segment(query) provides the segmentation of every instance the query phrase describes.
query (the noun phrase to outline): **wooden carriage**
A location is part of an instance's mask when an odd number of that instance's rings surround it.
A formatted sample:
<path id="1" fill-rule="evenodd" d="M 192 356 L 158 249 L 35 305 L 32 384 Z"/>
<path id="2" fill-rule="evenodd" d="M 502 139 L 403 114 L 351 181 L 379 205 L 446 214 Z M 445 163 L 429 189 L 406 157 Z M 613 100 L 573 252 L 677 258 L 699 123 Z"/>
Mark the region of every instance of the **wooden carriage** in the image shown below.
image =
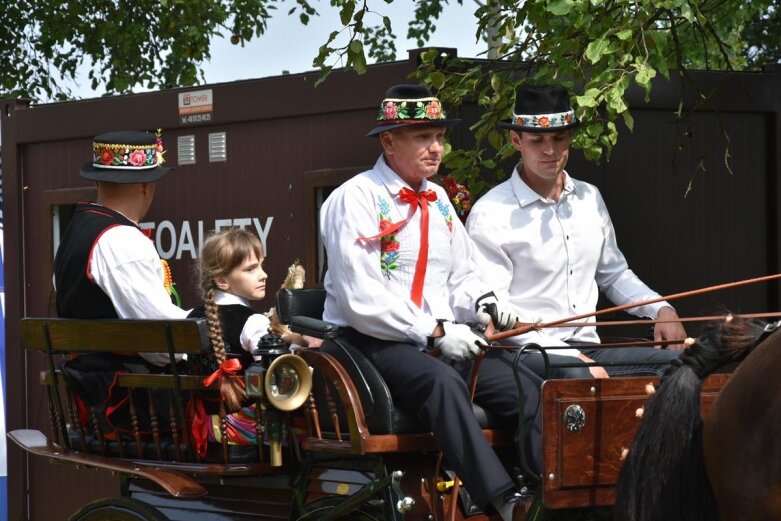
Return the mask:
<path id="1" fill-rule="evenodd" d="M 173 361 L 175 354 L 200 355 L 210 342 L 202 320 L 117 320 L 21 319 L 21 339 L 24 349 L 39 350 L 47 357 L 49 369 L 40 376 L 48 391 L 51 429 L 47 436 L 38 431 L 19 430 L 9 433 L 9 438 L 30 453 L 64 463 L 114 471 L 122 477 L 122 497 L 107 498 L 84 506 L 71 516 L 70 520 L 185 520 L 317 519 L 400 520 L 497 519 L 481 511 L 446 470 L 432 434 L 422 431 L 416 420 L 394 405 L 384 381 L 358 348 L 335 338 L 339 328 L 321 321 L 323 290 L 285 290 L 278 295 L 279 317 L 297 332 L 325 339 L 322 348 L 295 350 L 311 369 L 312 386 L 300 407 L 290 412 L 267 394 L 255 398 L 258 444 L 249 446 L 228 445 L 223 430 L 222 443 L 211 445 L 205 456 L 198 455 L 189 436 L 192 415 L 186 410 L 196 395 L 221 399 L 215 386 L 204 387 L 203 377 L 178 373 L 174 363 L 171 375 L 126 374 L 119 377 L 116 385 L 128 391 L 134 429 L 122 435 L 102 431 L 94 409 L 79 415 L 74 395 L 57 368 L 58 355 L 88 352 L 167 352 Z M 612 505 L 623 452 L 630 444 L 639 421 L 635 413 L 647 398 L 645 387 L 656 378 L 636 377 L 605 380 L 547 380 L 542 391 L 544 469 L 531 511 Z M 499 450 L 513 451 L 514 426 L 501 424 L 476 405 L 474 411 L 489 442 Z M 702 391 L 706 410 L 726 380 L 725 375 L 710 376 Z M 153 393 L 166 394 L 171 410 L 158 411 Z M 142 415 L 150 418 L 151 433 L 141 434 L 136 419 Z"/>

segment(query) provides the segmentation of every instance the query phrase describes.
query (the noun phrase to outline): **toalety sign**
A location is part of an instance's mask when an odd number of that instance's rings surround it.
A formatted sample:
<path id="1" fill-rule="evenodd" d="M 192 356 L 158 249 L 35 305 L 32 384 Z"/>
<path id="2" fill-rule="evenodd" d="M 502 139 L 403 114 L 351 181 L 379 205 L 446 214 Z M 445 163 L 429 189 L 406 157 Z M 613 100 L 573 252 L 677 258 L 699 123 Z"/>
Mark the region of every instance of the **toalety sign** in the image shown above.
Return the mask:
<path id="1" fill-rule="evenodd" d="M 207 122 L 212 121 L 213 103 L 212 90 L 209 89 L 178 93 L 178 107 L 181 124 L 189 124 Z"/>
<path id="2" fill-rule="evenodd" d="M 197 220 L 192 222 L 187 220 L 177 224 L 168 220 L 164 220 L 158 223 L 152 222 L 143 222 L 138 226 L 142 229 L 151 229 L 155 244 L 160 257 L 167 260 L 172 258 L 181 259 L 186 254 L 192 259 L 198 258 L 198 253 L 206 237 L 212 230 L 217 231 L 228 228 L 235 227 L 247 228 L 256 233 L 260 239 L 265 255 L 268 255 L 267 239 L 274 217 L 267 217 L 263 220 L 256 217 L 246 217 L 244 218 L 236 218 L 216 219 L 212 221 Z"/>

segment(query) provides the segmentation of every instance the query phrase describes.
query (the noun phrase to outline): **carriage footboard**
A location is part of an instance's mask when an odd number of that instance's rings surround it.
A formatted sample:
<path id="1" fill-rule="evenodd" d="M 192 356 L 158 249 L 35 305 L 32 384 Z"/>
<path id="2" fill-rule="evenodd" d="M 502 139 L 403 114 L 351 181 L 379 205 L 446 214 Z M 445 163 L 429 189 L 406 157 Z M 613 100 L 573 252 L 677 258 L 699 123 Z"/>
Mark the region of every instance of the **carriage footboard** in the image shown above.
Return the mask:
<path id="1" fill-rule="evenodd" d="M 61 449 L 49 443 L 45 435 L 37 430 L 22 429 L 12 431 L 7 434 L 8 438 L 29 453 L 53 460 L 118 472 L 150 480 L 160 486 L 175 498 L 193 498 L 202 496 L 207 494 L 206 489 L 192 479 L 178 472 L 161 469 L 118 458 L 108 458 L 82 453 L 76 453 Z"/>

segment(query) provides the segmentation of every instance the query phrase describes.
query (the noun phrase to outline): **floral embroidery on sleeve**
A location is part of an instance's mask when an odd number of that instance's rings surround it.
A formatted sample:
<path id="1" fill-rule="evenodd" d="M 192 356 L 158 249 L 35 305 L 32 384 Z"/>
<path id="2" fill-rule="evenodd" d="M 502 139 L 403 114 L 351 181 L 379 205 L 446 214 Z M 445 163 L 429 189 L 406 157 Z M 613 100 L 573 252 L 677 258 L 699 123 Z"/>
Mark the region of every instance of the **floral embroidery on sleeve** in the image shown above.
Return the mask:
<path id="1" fill-rule="evenodd" d="M 390 280 L 391 272 L 398 269 L 399 247 L 399 243 L 395 234 L 390 234 L 380 238 L 381 253 L 380 257 L 381 268 L 383 275 Z M 381 232 L 393 224 L 390 218 L 390 206 L 388 202 L 380 196 L 378 201 L 379 211 L 379 229 Z"/>

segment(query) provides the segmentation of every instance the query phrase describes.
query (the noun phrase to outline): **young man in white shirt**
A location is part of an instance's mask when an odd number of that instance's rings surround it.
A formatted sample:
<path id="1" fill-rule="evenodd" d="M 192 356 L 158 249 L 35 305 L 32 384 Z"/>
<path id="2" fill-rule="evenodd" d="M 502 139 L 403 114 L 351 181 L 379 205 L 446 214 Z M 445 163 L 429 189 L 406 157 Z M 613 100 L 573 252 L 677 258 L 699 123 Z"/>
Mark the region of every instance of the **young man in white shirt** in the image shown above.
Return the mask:
<path id="1" fill-rule="evenodd" d="M 439 102 L 425 86 L 397 85 L 389 89 L 379 111 L 378 125 L 368 136 L 377 136 L 383 151 L 373 168 L 350 179 L 331 194 L 321 209 L 320 231 L 328 256 L 329 267 L 324 282 L 327 295 L 323 319 L 343 327 L 345 338 L 369 357 L 387 384 L 395 403 L 416 417 L 425 428 L 433 432 L 448 463 L 480 506 L 492 504 L 506 521 L 519 514 L 525 504 L 514 496 L 514 483 L 484 437 L 474 415 L 464 375 L 469 373 L 471 362 L 484 340 L 462 322 L 476 319 L 476 312 L 496 302 L 474 268 L 471 243 L 444 190 L 427 180 L 437 172 L 444 150 L 444 131 L 459 121 L 446 119 Z M 481 363 L 475 401 L 498 416 L 518 420 L 518 394 L 511 367 L 511 357 L 507 352 L 489 351 Z M 525 417 L 532 427 L 527 442 L 529 457 L 535 462 L 541 455 L 538 415 L 540 379 L 525 367 L 520 367 L 526 398 Z M 514 326 L 516 318 L 497 312 L 506 319 L 498 327 Z M 445 361 L 457 361 L 462 374 Z M 432 350 L 441 351 L 441 357 L 433 356 Z"/>
<path id="2" fill-rule="evenodd" d="M 523 86 L 517 91 L 514 118 L 498 125 L 510 130 L 511 143 L 522 157 L 509 179 L 487 192 L 472 208 L 465 227 L 475 246 L 477 261 L 500 301 L 505 303 L 526 322 L 550 321 L 595 311 L 599 290 L 618 306 L 659 297 L 632 272 L 617 245 L 614 228 L 599 190 L 593 185 L 571 178 L 565 170 L 574 130 L 579 124 L 571 107 L 567 90 L 559 85 Z M 573 356 L 585 362 L 636 362 L 657 364 L 574 368 L 558 372 L 563 376 L 576 377 L 640 374 L 661 374 L 683 345 L 674 345 L 666 349 L 632 348 L 550 350 L 556 355 Z M 536 343 L 542 346 L 600 343 L 594 326 L 555 328 L 536 331 L 509 340 L 519 344 Z M 655 324 L 654 340 L 682 340 L 687 336 L 674 310 L 666 301 L 627 310 L 635 315 L 673 322 Z M 540 354 L 529 354 L 524 361 L 539 373 L 543 372 Z M 554 357 L 553 363 L 568 361 Z"/>

